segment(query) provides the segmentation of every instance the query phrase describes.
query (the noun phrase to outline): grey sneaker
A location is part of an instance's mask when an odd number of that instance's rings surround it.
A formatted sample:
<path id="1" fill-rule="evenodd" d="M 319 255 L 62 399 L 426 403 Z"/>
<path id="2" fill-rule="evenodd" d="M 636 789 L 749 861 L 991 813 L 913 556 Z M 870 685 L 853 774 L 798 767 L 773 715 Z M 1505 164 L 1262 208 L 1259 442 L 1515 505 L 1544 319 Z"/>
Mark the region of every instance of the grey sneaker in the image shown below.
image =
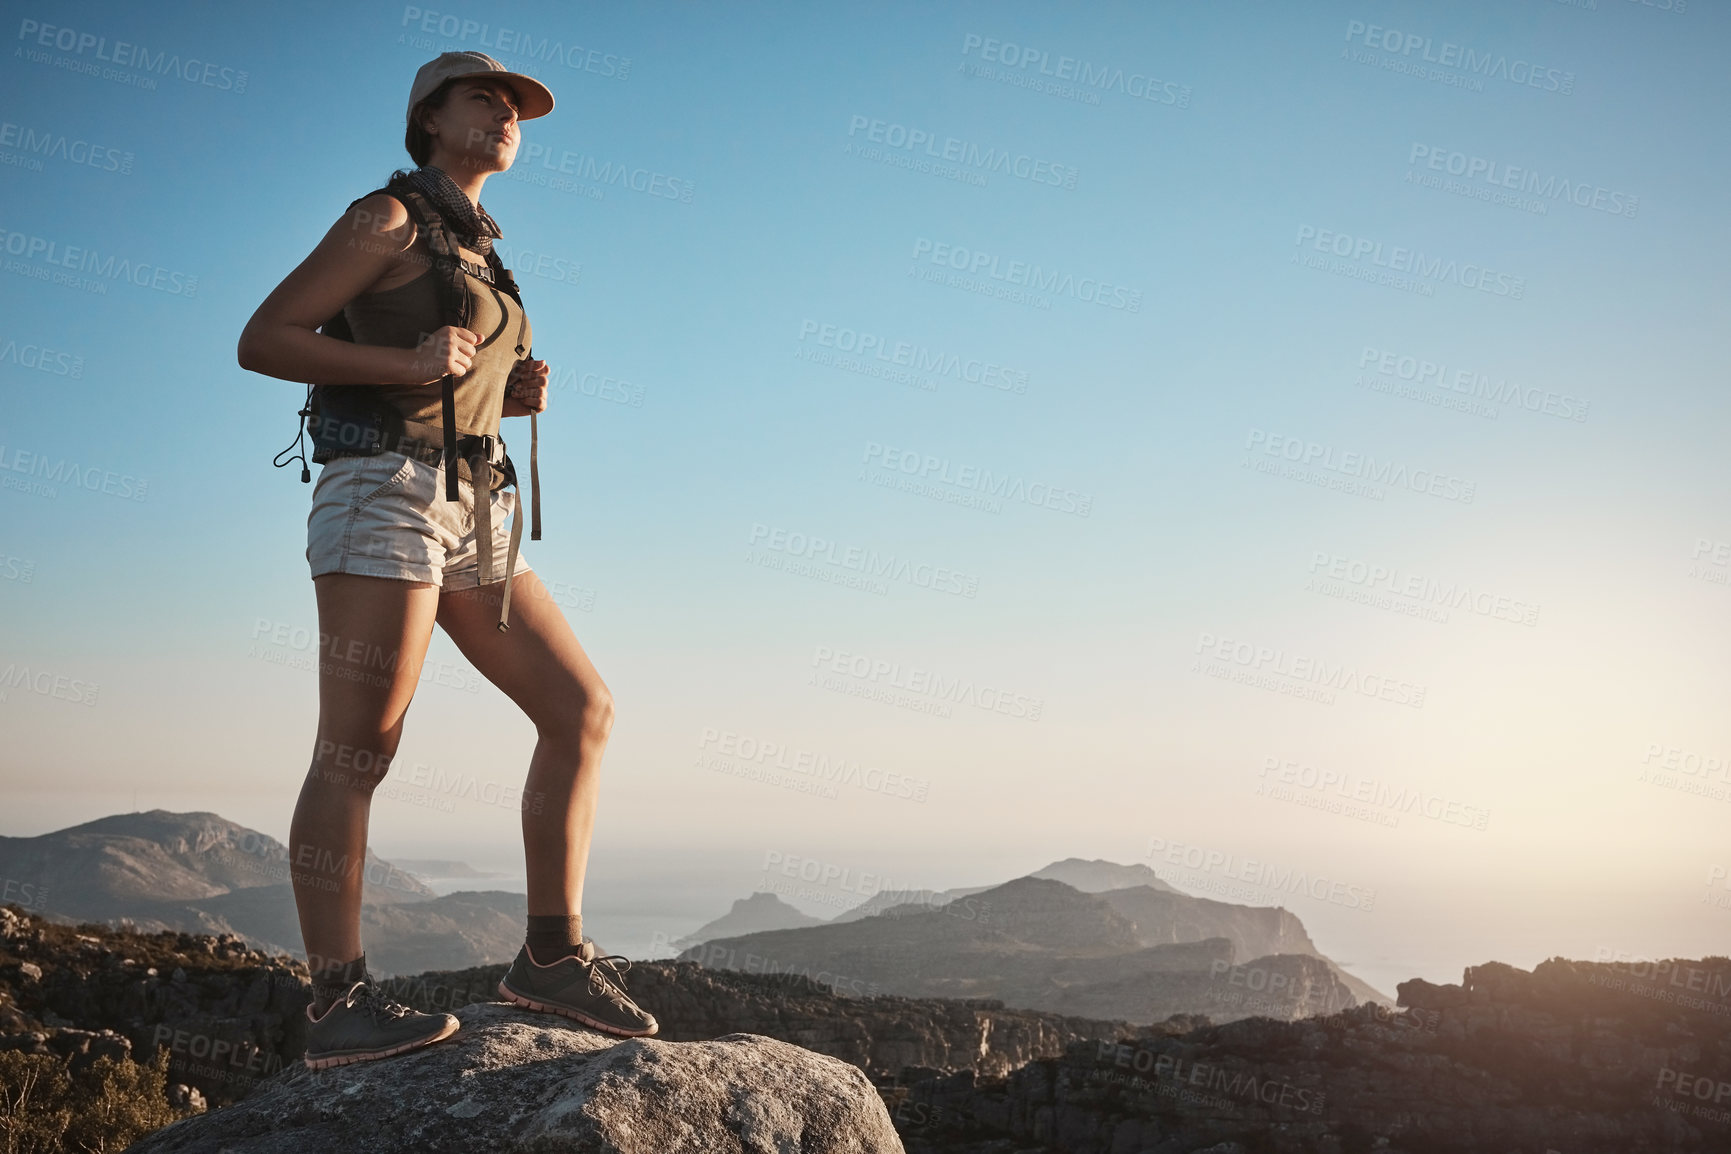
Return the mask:
<path id="1" fill-rule="evenodd" d="M 356 981 L 343 998 L 333 1002 L 322 1017 L 315 1017 L 310 1003 L 305 1011 L 311 1023 L 304 1064 L 315 1070 L 391 1056 L 443 1040 L 456 1032 L 461 1023 L 453 1014 L 419 1012 L 390 998 L 377 986 L 365 981 Z"/>
<path id="2" fill-rule="evenodd" d="M 533 960 L 525 943 L 497 989 L 508 1001 L 527 1009 L 558 1014 L 608 1033 L 629 1037 L 647 1037 L 658 1033 L 658 1023 L 653 1016 L 636 1005 L 622 987 L 621 976 L 631 965 L 622 955 L 600 955 L 593 941 L 585 939 L 576 952 L 545 966 Z"/>

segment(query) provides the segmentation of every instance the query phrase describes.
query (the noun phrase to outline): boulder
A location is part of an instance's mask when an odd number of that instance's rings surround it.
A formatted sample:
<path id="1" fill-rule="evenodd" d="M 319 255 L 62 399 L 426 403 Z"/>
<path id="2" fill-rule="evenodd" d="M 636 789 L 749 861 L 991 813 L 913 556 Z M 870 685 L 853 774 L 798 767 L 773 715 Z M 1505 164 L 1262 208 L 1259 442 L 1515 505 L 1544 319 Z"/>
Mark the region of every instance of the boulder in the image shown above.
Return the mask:
<path id="1" fill-rule="evenodd" d="M 260 1083 L 243 1101 L 160 1129 L 130 1148 L 132 1154 L 248 1152 L 252 1154 L 303 1154 L 308 1151 L 426 1154 L 480 1150 L 548 1154 L 568 1151 L 595 1154 L 902 1154 L 903 1148 L 879 1094 L 857 1066 L 760 1035 L 734 1032 L 705 1042 L 622 1039 L 500 1003 L 478 1003 L 456 1010 L 463 1027 L 448 1040 L 403 1055 L 314 1072 L 297 1062 Z"/>

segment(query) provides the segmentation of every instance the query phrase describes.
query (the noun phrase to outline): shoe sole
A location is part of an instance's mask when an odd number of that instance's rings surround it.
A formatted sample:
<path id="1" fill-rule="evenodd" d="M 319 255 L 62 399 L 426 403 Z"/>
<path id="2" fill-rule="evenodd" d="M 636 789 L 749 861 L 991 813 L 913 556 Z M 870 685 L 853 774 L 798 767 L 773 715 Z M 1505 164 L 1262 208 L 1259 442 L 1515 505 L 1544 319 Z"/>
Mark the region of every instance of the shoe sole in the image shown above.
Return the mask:
<path id="1" fill-rule="evenodd" d="M 539 1012 L 549 1012 L 574 1020 L 603 1032 L 625 1037 L 651 1037 L 658 1032 L 658 1024 L 644 1030 L 628 1030 L 599 1021 L 574 1009 L 561 1005 L 541 1002 L 517 993 L 502 980 L 498 986 L 498 991 L 508 1001 L 520 1007 Z"/>
<path id="2" fill-rule="evenodd" d="M 324 1069 L 392 1056 L 439 1042 L 451 1036 L 460 1028 L 460 1022 L 452 1021 L 436 1035 L 380 1050 L 335 1055 L 317 1058 L 308 1056 L 303 1059 L 308 1068 L 315 1070 Z"/>

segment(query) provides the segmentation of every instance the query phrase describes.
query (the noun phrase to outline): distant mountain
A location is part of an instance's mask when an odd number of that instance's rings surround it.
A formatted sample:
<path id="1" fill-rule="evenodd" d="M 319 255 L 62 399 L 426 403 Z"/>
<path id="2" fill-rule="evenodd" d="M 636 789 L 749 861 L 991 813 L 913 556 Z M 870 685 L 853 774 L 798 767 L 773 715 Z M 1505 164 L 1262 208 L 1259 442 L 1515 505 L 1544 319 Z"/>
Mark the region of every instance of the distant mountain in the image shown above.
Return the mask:
<path id="1" fill-rule="evenodd" d="M 677 949 L 684 949 L 718 937 L 731 937 L 770 930 L 785 929 L 820 924 L 822 920 L 805 914 L 770 892 L 757 892 L 746 898 L 736 900 L 728 913 L 704 925 L 694 932 L 670 943 Z"/>
<path id="2" fill-rule="evenodd" d="M 99 920 L 128 915 L 139 902 L 197 901 L 251 888 L 287 884 L 290 866 L 287 846 L 273 838 L 208 812 L 180 813 L 153 811 L 115 815 L 30 838 L 0 838 L 0 876 L 33 880 L 44 896 L 42 905 L 51 914 Z M 369 899 L 377 901 L 416 900 L 436 896 L 426 885 L 367 851 L 364 877 Z"/>
<path id="3" fill-rule="evenodd" d="M 1026 876 L 1060 881 L 1081 892 L 1094 893 L 1143 885 L 1169 894 L 1178 892 L 1145 865 L 1128 866 L 1101 860 L 1071 858 L 1054 862 Z M 927 908 L 936 908 L 982 893 L 992 887 L 983 885 L 937 891 L 921 889 L 883 890 L 856 906 L 830 919 L 831 923 L 841 923 L 879 914 L 898 907 L 907 907 L 906 912 Z"/>
<path id="4" fill-rule="evenodd" d="M 362 902 L 361 933 L 370 971 L 381 976 L 415 972 L 423 968 L 458 968 L 510 960 L 523 943 L 527 895 L 501 891 L 463 891 L 415 902 Z M 218 935 L 235 934 L 252 948 L 304 957 L 297 910 L 290 885 L 250 888 L 194 903 L 140 903 L 133 914 L 96 920 L 142 933 L 170 930 Z"/>
<path id="5" fill-rule="evenodd" d="M 1239 959 L 1282 953 L 1318 953 L 1298 917 L 1281 908 L 1242 906 L 1184 894 L 1161 880 L 1147 867 L 1071 858 L 1051 864 L 1023 877 L 1056 881 L 1078 892 L 1100 895 L 1108 905 L 1132 923 L 1130 933 L 1136 946 L 1149 946 L 1195 942 L 1216 937 L 1229 938 Z M 995 887 L 981 886 L 938 891 L 884 891 L 826 923 L 839 924 L 885 913 L 908 913 L 937 909 L 966 898 L 950 912 L 967 920 L 992 921 L 994 913 L 988 892 Z M 1043 921 L 1053 909 L 1070 907 L 1028 905 L 1029 897 L 1038 890 L 1020 888 L 1021 906 L 996 911 L 999 919 L 1008 919 L 1013 912 Z M 1049 928 L 1036 924 L 1029 929 L 1038 936 Z"/>
<path id="6" fill-rule="evenodd" d="M 1191 942 L 1223 937 L 1232 942 L 1236 959 L 1291 953 L 1314 955 L 1318 952 L 1297 916 L 1282 908 L 1245 906 L 1186 895 L 1170 889 L 1163 892 L 1143 886 L 1099 892 L 1099 898 L 1134 924 L 1136 944 L 1146 946 Z"/>
<path id="7" fill-rule="evenodd" d="M 1378 990 L 1369 983 L 1346 971 L 1339 963 L 1325 957 L 1324 958 L 1350 992 L 1362 1003 L 1392 1007 L 1397 1004 L 1397 1000 L 1392 998 Z"/>
<path id="8" fill-rule="evenodd" d="M 1164 881 L 1150 868 L 1144 865 L 1123 865 L 1103 860 L 1089 860 L 1070 858 L 1052 863 L 1026 876 L 1062 882 L 1083 893 L 1097 893 L 1134 887 L 1147 887 L 1162 892 L 1176 894 L 1180 892 Z"/>
<path id="9" fill-rule="evenodd" d="M 916 889 L 882 890 L 863 902 L 829 919 L 830 924 L 843 923 L 888 912 L 915 912 L 940 907 L 984 892 L 991 886 L 977 886 L 938 891 Z"/>
<path id="10" fill-rule="evenodd" d="M 526 894 L 498 891 L 461 891 L 422 902 L 364 906 L 362 912 L 362 939 L 366 946 L 369 969 L 381 975 L 409 974 L 428 968 L 445 969 L 512 961 L 524 941 L 527 909 Z"/>
<path id="11" fill-rule="evenodd" d="M 1339 1010 L 1364 1000 L 1316 950 L 1298 919 L 1285 910 L 1236 906 L 1142 886 L 1086 894 L 1060 881 L 1028 876 L 970 895 L 965 901 L 911 910 L 901 906 L 850 921 L 716 938 L 679 956 L 714 968 L 837 974 L 838 984 L 913 997 L 988 997 L 1017 1007 L 1151 1023 L 1178 1013 L 1201 1013 L 1221 1021 L 1256 1015 L 1289 1018 Z M 1107 863 L 1077 863 L 1094 883 L 1114 880 Z M 1378 1002 L 1389 999 L 1363 986 Z"/>
<path id="12" fill-rule="evenodd" d="M 180 813 L 154 810 L 112 816 L 31 838 L 0 838 L 0 875 L 34 885 L 36 911 L 55 920 L 128 925 L 144 933 L 159 930 L 238 935 L 254 947 L 305 956 L 291 883 L 288 848 L 275 839 L 208 812 Z M 381 975 L 509 961 L 522 943 L 526 901 L 524 894 L 468 891 L 440 897 L 410 872 L 367 851 L 363 876 L 362 936 L 371 970 Z"/>
<path id="13" fill-rule="evenodd" d="M 478 870 L 466 862 L 444 859 L 395 859 L 395 863 L 399 868 L 420 878 L 455 879 L 481 879 L 507 876 L 499 873 Z"/>

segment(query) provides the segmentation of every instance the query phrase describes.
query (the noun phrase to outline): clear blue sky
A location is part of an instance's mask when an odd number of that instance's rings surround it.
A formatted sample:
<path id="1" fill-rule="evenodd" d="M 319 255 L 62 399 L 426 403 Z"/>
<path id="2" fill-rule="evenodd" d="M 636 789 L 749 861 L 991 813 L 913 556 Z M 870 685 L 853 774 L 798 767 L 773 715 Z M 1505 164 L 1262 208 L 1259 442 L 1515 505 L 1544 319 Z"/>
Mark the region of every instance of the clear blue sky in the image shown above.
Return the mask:
<path id="1" fill-rule="evenodd" d="M 1294 908 L 1324 948 L 1383 985 L 1492 958 L 1726 952 L 1724 824 L 1731 811 L 1725 708 L 1731 565 L 1726 372 L 1726 15 L 1712 5 L 1513 3 L 783 5 L 483 6 L 11 6 L 0 106 L 6 266 L 0 270 L 0 668 L 4 834 L 36 833 L 127 808 L 208 809 L 284 837 L 316 721 L 304 528 L 311 488 L 269 461 L 291 438 L 303 387 L 239 370 L 234 343 L 249 314 L 352 200 L 407 163 L 400 127 L 414 69 L 444 48 L 482 48 L 546 81 L 559 106 L 527 126 L 517 169 L 484 190 L 559 387 L 542 425 L 545 539 L 526 548 L 619 701 L 590 888 L 701 889 L 705 911 L 762 885 L 764 863 L 800 859 L 918 886 L 985 884 L 1069 855 L 1147 862 L 1192 889 L 1300 874 L 1325 896 L 1262 889 L 1245 900 Z M 440 637 L 398 761 L 430 768 L 373 807 L 380 852 L 511 863 L 517 814 L 448 780 L 519 785 L 534 734 Z M 813 794 L 819 755 L 861 777 Z M 42 280 L 72 263 L 87 284 Z"/>

